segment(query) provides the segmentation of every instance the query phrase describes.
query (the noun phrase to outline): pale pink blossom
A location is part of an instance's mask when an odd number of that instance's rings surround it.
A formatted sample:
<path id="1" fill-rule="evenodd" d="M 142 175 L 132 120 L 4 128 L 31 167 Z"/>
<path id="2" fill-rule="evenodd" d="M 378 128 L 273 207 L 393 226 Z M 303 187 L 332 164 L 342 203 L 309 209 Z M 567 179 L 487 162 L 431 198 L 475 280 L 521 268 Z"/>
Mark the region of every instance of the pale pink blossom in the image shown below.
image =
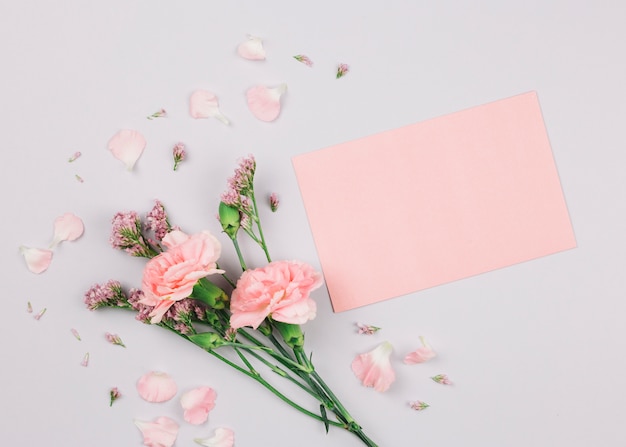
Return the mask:
<path id="1" fill-rule="evenodd" d="M 188 297 L 192 292 L 194 286 L 199 279 L 215 273 L 224 273 L 224 271 L 217 268 L 217 261 L 221 252 L 221 244 L 212 234 L 207 231 L 189 236 L 178 229 L 167 234 L 162 241 L 168 250 L 151 259 L 146 265 L 143 272 L 142 287 L 145 296 L 139 302 L 154 307 L 150 314 L 152 324 L 159 323 L 166 312 L 175 302 Z"/>
<path id="2" fill-rule="evenodd" d="M 127 170 L 131 171 L 142 153 L 146 145 L 146 141 L 142 134 L 137 131 L 133 130 L 124 129 L 115 134 L 108 142 L 108 148 L 112 153 L 114 157 L 123 162 L 127 169 Z"/>
<path id="3" fill-rule="evenodd" d="M 354 373 L 364 386 L 369 387 L 373 387 L 376 391 L 383 392 L 387 390 L 395 379 L 395 373 L 390 362 L 390 358 L 393 348 L 391 344 L 387 342 L 383 342 L 371 351 L 357 356 L 353 361 L 351 366 Z"/>
<path id="4" fill-rule="evenodd" d="M 430 378 L 437 383 L 445 385 L 451 385 L 452 383 L 448 376 L 445 374 L 439 374 Z"/>
<path id="5" fill-rule="evenodd" d="M 343 63 L 342 63 L 338 65 L 338 66 L 336 74 L 336 78 L 338 79 L 346 75 L 349 71 L 349 67 L 347 64 Z"/>
<path id="6" fill-rule="evenodd" d="M 55 219 L 54 224 L 54 236 L 49 248 L 54 249 L 61 241 L 74 241 L 82 235 L 84 231 L 84 225 L 82 220 L 77 216 L 71 213 L 65 213 L 65 214 Z"/>
<path id="7" fill-rule="evenodd" d="M 186 157 L 186 152 L 184 144 L 179 142 L 174 146 L 172 151 L 173 153 L 173 158 L 174 162 L 173 171 L 177 170 L 179 163 L 185 159 Z"/>
<path id="8" fill-rule="evenodd" d="M 363 324 L 359 323 L 356 323 L 357 327 L 357 330 L 358 334 L 372 335 L 379 331 L 382 328 L 376 326 Z"/>
<path id="9" fill-rule="evenodd" d="M 217 428 L 213 437 L 202 439 L 198 438 L 194 439 L 195 442 L 203 446 L 208 447 L 234 447 L 234 432 L 227 428 Z"/>
<path id="10" fill-rule="evenodd" d="M 287 90 L 287 84 L 283 84 L 272 88 L 260 85 L 255 86 L 249 89 L 246 93 L 248 107 L 252 114 L 258 119 L 262 121 L 269 122 L 273 121 L 279 116 L 281 109 L 281 97 Z"/>
<path id="11" fill-rule="evenodd" d="M 112 387 L 109 393 L 110 399 L 110 406 L 112 406 L 114 402 L 122 396 L 122 395 L 118 388 L 116 387 Z"/>
<path id="12" fill-rule="evenodd" d="M 296 60 L 308 66 L 308 67 L 312 67 L 313 65 L 313 63 L 310 58 L 305 55 L 301 54 L 299 54 L 294 56 L 293 56 Z"/>
<path id="13" fill-rule="evenodd" d="M 105 337 L 108 342 L 114 345 L 117 345 L 122 347 L 126 347 L 119 335 L 116 334 L 112 334 L 107 332 L 106 334 L 105 332 Z"/>
<path id="14" fill-rule="evenodd" d="M 426 403 L 418 400 L 418 401 L 409 402 L 409 406 L 414 410 L 419 411 L 421 411 L 429 407 L 429 404 Z"/>
<path id="15" fill-rule="evenodd" d="M 229 121 L 221 112 L 219 108 L 218 98 L 214 93 L 206 90 L 197 90 L 192 93 L 190 98 L 189 111 L 191 116 L 196 119 L 201 119 L 214 117 L 224 124 L 228 125 Z"/>
<path id="16" fill-rule="evenodd" d="M 274 261 L 262 268 L 251 270 L 246 270 L 239 279 L 231 297 L 231 327 L 238 328 L 245 326 L 251 326 L 256 329 L 268 316 L 277 321 L 294 324 L 301 324 L 314 318 L 316 314 L 316 303 L 310 297 L 310 293 L 322 285 L 322 276 L 309 265 L 301 262 L 293 261 Z"/>
<path id="17" fill-rule="evenodd" d="M 53 254 L 51 250 L 27 247 L 25 246 L 20 246 L 20 251 L 24 258 L 26 262 L 28 269 L 35 274 L 39 274 L 45 271 L 49 266 L 51 262 Z"/>
<path id="18" fill-rule="evenodd" d="M 144 445 L 151 447 L 172 447 L 176 440 L 179 429 L 179 425 L 173 420 L 167 417 L 159 417 L 152 422 L 135 420 L 134 422 L 141 432 L 142 432 Z"/>
<path id="19" fill-rule="evenodd" d="M 280 202 L 276 193 L 271 193 L 269 197 L 270 208 L 272 212 L 275 212 L 277 210 L 280 203 Z"/>
<path id="20" fill-rule="evenodd" d="M 90 356 L 88 352 L 84 355 L 82 362 L 81 360 L 81 366 L 86 367 L 89 365 Z"/>
<path id="21" fill-rule="evenodd" d="M 248 39 L 240 44 L 237 49 L 238 55 L 246 59 L 251 60 L 264 60 L 266 57 L 266 53 L 263 47 L 262 39 L 258 37 L 254 36 L 248 35 Z"/>
<path id="22" fill-rule="evenodd" d="M 162 402 L 170 400 L 177 392 L 177 385 L 171 376 L 163 372 L 153 371 L 143 375 L 137 382 L 137 390 L 140 396 L 145 400 L 149 402 Z"/>
<path id="23" fill-rule="evenodd" d="M 181 397 L 181 405 L 184 410 L 184 420 L 191 424 L 198 425 L 207 421 L 209 412 L 215 407 L 216 393 L 212 388 L 205 386 L 193 389 L 185 393 Z"/>
<path id="24" fill-rule="evenodd" d="M 435 351 L 427 344 L 424 337 L 419 336 L 420 340 L 423 346 L 407 354 L 403 360 L 405 364 L 413 364 L 422 363 L 432 359 L 437 355 Z"/>

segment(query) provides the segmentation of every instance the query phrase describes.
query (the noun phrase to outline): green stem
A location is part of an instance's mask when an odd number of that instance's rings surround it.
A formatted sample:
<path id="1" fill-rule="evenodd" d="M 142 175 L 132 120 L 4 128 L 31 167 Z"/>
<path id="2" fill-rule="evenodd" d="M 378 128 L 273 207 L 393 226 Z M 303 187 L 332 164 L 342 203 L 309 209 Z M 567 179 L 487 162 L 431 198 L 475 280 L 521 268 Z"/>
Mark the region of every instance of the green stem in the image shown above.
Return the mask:
<path id="1" fill-rule="evenodd" d="M 247 268 L 241 251 L 237 240 L 236 237 L 231 239 L 234 245 L 240 264 L 241 267 L 243 271 L 247 270 Z"/>
<path id="2" fill-rule="evenodd" d="M 261 224 L 257 205 L 254 193 L 254 191 L 250 191 L 250 197 L 252 201 L 254 210 L 256 224 L 259 231 L 259 236 L 261 240 L 261 246 L 266 256 L 267 261 L 271 263 L 271 258 L 268 251 L 263 232 Z"/>

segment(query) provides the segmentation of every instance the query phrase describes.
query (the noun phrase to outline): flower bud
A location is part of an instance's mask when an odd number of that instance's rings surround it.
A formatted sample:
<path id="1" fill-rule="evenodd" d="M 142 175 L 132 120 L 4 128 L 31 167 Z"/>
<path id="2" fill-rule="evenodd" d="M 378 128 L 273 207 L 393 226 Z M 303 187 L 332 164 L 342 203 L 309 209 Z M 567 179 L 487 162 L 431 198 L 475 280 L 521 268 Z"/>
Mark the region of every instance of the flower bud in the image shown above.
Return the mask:
<path id="1" fill-rule="evenodd" d="M 211 350 L 223 346 L 225 342 L 222 337 L 218 334 L 213 332 L 206 332 L 202 333 L 190 335 L 187 337 L 195 344 L 202 348 L 207 350 Z"/>
<path id="2" fill-rule="evenodd" d="M 240 226 L 241 217 L 239 210 L 235 207 L 227 204 L 223 202 L 220 202 L 219 207 L 219 216 L 220 222 L 224 232 L 232 239 L 235 239 L 238 230 Z"/>
<path id="3" fill-rule="evenodd" d="M 300 325 L 278 322 L 274 322 L 275 327 L 276 327 L 282 336 L 285 342 L 289 347 L 294 348 L 300 348 L 304 346 L 304 334 L 302 333 Z"/>

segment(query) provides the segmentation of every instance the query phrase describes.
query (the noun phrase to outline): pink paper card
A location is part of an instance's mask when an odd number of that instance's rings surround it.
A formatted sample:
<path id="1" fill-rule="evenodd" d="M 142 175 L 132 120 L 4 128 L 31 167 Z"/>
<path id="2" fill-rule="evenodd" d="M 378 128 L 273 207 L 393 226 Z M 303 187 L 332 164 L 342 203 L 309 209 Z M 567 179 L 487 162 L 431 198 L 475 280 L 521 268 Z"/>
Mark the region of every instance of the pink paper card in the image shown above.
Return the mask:
<path id="1" fill-rule="evenodd" d="M 293 163 L 313 236 L 334 310 L 339 312 L 403 295 L 575 247 L 576 243 L 536 93 L 531 92 L 294 157 Z"/>

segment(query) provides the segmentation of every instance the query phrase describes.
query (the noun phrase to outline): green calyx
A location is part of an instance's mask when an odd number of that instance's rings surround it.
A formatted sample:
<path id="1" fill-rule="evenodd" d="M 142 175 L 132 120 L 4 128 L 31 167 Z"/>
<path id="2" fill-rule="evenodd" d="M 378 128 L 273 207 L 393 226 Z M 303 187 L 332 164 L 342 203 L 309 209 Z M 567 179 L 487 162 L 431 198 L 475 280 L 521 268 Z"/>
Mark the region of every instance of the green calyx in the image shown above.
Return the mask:
<path id="1" fill-rule="evenodd" d="M 304 345 L 304 335 L 299 325 L 280 322 L 275 321 L 274 325 L 281 335 L 283 339 L 288 346 L 292 348 L 302 348 Z"/>
<path id="2" fill-rule="evenodd" d="M 202 348 L 208 350 L 219 348 L 219 347 L 228 343 L 218 334 L 213 332 L 207 332 L 203 333 L 189 335 L 188 337 L 193 343 Z"/>
<path id="3" fill-rule="evenodd" d="M 224 232 L 232 239 L 235 239 L 237 233 L 240 227 L 241 219 L 240 213 L 237 207 L 228 205 L 224 202 L 220 202 L 219 207 L 219 216 L 220 222 Z"/>
<path id="4" fill-rule="evenodd" d="M 194 287 L 190 298 L 195 299 L 202 302 L 213 309 L 224 309 L 229 299 L 228 295 L 220 288 L 205 278 L 201 278 Z"/>

